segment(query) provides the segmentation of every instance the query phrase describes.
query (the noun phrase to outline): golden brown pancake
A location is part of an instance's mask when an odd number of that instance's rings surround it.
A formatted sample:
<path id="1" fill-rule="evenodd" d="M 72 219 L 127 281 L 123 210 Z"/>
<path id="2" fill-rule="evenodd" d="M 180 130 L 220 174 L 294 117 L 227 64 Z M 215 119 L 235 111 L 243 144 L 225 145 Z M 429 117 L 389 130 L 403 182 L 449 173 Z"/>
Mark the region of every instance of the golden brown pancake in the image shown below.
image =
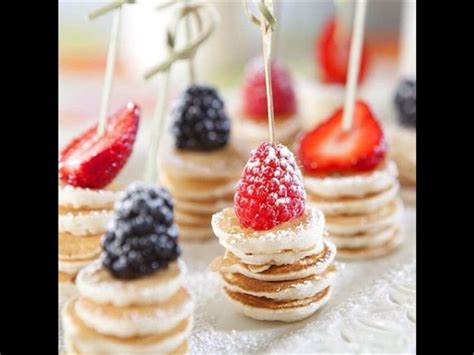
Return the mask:
<path id="1" fill-rule="evenodd" d="M 396 198 L 374 212 L 370 213 L 362 214 L 340 215 L 326 215 L 326 223 L 340 225 L 340 224 L 349 225 L 359 224 L 363 222 L 375 222 L 384 218 L 388 217 L 392 215 L 396 212 L 399 203 L 397 198 Z"/>
<path id="2" fill-rule="evenodd" d="M 365 195 L 359 197 L 353 196 L 340 196 L 334 197 L 320 196 L 315 194 L 310 191 L 307 191 L 308 201 L 315 202 L 315 203 L 324 202 L 334 202 L 357 201 L 362 201 L 366 199 L 370 198 L 383 193 L 391 189 L 392 187 L 391 185 L 390 187 L 386 189 L 381 191 L 368 193 Z"/>
<path id="3" fill-rule="evenodd" d="M 61 214 L 65 214 L 69 213 L 74 215 L 81 214 L 86 214 L 94 211 L 98 212 L 103 211 L 113 210 L 114 204 L 112 203 L 105 206 L 101 206 L 100 208 L 80 207 L 75 208 L 72 206 L 58 206 L 58 213 Z"/>
<path id="4" fill-rule="evenodd" d="M 236 286 L 243 290 L 251 292 L 261 292 L 276 293 L 288 288 L 297 287 L 298 284 L 302 284 L 306 282 L 312 281 L 315 277 L 314 275 L 294 280 L 282 281 L 264 281 L 250 278 L 241 274 L 235 273 L 221 273 L 221 275 L 225 281 L 232 285 Z M 319 278 L 323 278 L 327 276 L 329 272 L 334 270 L 329 267 L 324 273 L 315 276 Z"/>
<path id="5" fill-rule="evenodd" d="M 231 291 L 224 287 L 224 290 L 227 294 L 231 298 L 236 301 L 252 307 L 278 310 L 279 309 L 287 309 L 307 306 L 308 305 L 321 299 L 329 292 L 330 287 L 329 286 L 323 290 L 317 293 L 314 296 L 303 299 L 297 300 L 274 300 L 264 297 L 258 297 L 246 294 Z"/>
<path id="6" fill-rule="evenodd" d="M 264 275 L 281 275 L 304 270 L 317 264 L 323 263 L 327 261 L 331 256 L 331 254 L 328 247 L 326 245 L 320 253 L 308 256 L 295 262 L 291 264 L 276 265 L 272 265 L 265 270 L 257 273 Z M 252 266 L 244 263 L 230 251 L 227 251 L 222 260 L 223 266 L 230 266 L 236 263 L 240 263 L 244 267 L 253 272 L 258 272 L 253 270 L 252 271 Z"/>
<path id="7" fill-rule="evenodd" d="M 69 302 L 68 302 L 63 311 L 73 324 L 74 328 L 73 334 L 78 337 L 95 338 L 97 337 L 106 338 L 116 343 L 128 344 L 145 345 L 162 342 L 164 340 L 177 334 L 185 332 L 188 327 L 190 322 L 192 321 L 190 317 L 182 321 L 172 329 L 166 332 L 158 334 L 143 336 L 134 336 L 126 338 L 116 337 L 118 336 L 100 334 L 93 329 L 88 327 L 77 315 L 74 308 L 77 301 L 77 298 Z"/>
<path id="8" fill-rule="evenodd" d="M 75 278 L 75 275 L 71 275 L 60 271 L 58 273 L 58 282 L 69 282 L 73 283 Z"/>
<path id="9" fill-rule="evenodd" d="M 164 312 L 175 309 L 189 300 L 191 296 L 188 290 L 183 287 L 175 293 L 171 298 L 165 301 L 153 304 L 124 306 L 118 307 L 111 304 L 99 304 L 91 300 L 84 297 L 79 298 L 76 302 L 81 308 L 86 309 L 91 312 L 99 312 L 107 317 L 122 318 L 126 318 L 132 315 L 152 315 L 157 312 Z"/>
<path id="10" fill-rule="evenodd" d="M 59 233 L 58 237 L 59 249 L 58 248 L 59 256 L 60 260 L 84 260 L 88 259 L 93 258 L 99 255 L 101 251 L 100 242 L 102 234 L 96 234 L 88 236 L 75 236 L 69 233 L 63 232 L 64 233 Z"/>
<path id="11" fill-rule="evenodd" d="M 382 244 L 370 247 L 350 248 L 346 247 L 342 247 L 338 248 L 338 256 L 345 258 L 360 258 L 360 259 L 376 257 L 388 254 L 390 252 L 395 250 L 400 244 L 403 238 L 399 230 L 396 230 L 391 238 Z"/>

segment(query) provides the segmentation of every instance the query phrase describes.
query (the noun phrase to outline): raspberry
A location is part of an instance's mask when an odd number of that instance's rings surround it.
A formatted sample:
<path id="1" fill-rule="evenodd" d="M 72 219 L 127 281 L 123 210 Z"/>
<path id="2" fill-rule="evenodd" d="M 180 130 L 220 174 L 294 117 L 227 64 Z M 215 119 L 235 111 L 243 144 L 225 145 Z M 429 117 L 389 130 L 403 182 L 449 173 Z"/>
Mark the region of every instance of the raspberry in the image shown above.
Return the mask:
<path id="1" fill-rule="evenodd" d="M 260 56 L 250 61 L 246 69 L 243 88 L 243 110 L 246 115 L 253 119 L 258 121 L 267 119 L 267 103 L 266 96 L 265 77 L 263 60 Z M 271 70 L 272 88 L 274 112 L 276 118 L 286 118 L 296 113 L 296 98 L 293 83 L 289 72 L 285 65 L 279 60 L 272 60 L 271 65 Z"/>
<path id="2" fill-rule="evenodd" d="M 306 197 L 301 174 L 294 157 L 288 148 L 281 144 L 273 145 L 265 141 L 253 151 L 242 173 L 234 198 L 234 210 L 240 222 L 244 227 L 256 230 L 269 230 L 284 222 L 300 217 L 304 213 Z"/>

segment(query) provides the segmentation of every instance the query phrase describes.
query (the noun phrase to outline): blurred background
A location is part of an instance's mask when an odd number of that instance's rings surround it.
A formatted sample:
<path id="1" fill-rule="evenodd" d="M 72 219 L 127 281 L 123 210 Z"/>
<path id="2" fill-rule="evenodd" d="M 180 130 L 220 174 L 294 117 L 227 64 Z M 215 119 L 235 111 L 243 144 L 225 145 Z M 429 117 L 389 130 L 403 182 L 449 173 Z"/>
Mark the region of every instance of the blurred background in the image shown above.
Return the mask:
<path id="1" fill-rule="evenodd" d="M 97 1 L 75 1 L 59 0 L 59 94 L 60 146 L 98 118 L 108 43 L 113 14 L 108 14 L 92 21 L 87 20 L 87 14 L 105 3 Z M 156 79 L 147 82 L 143 78 L 143 72 L 164 57 L 164 31 L 172 10 L 155 11 L 160 1 L 138 0 L 136 5 L 125 5 L 123 11 L 120 38 L 115 77 L 110 106 L 111 113 L 131 99 L 142 106 L 142 119 L 140 135 L 144 134 L 154 108 L 158 84 Z M 366 19 L 366 39 L 370 47 L 373 63 L 364 90 L 374 92 L 374 101 L 378 101 L 376 110 L 382 120 L 392 119 L 384 107 L 390 104 L 396 82 L 401 76 L 414 75 L 415 71 L 414 1 L 369 0 Z M 207 1 L 214 4 L 221 16 L 221 23 L 217 30 L 198 52 L 196 59 L 197 79 L 217 86 L 225 96 L 238 92 L 245 64 L 250 58 L 261 53 L 261 40 L 259 31 L 245 16 L 241 1 L 222 1 Z M 315 58 L 315 40 L 323 24 L 335 11 L 333 1 L 278 1 L 278 27 L 274 45 L 278 56 L 287 63 L 297 83 L 317 81 Z M 183 89 L 187 83 L 187 71 L 184 63 L 178 63 L 172 69 L 172 95 Z M 141 154 L 147 149 L 148 137 L 139 137 L 134 154 Z"/>

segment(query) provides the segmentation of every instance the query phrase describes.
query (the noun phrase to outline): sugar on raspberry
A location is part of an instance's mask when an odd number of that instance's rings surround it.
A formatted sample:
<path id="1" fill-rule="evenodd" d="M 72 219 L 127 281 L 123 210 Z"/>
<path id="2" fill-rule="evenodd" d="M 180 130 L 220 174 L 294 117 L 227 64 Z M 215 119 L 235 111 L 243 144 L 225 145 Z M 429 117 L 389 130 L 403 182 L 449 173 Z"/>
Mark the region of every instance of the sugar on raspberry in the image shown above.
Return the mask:
<path id="1" fill-rule="evenodd" d="M 296 163 L 293 153 L 285 146 L 281 144 L 274 145 L 265 142 L 253 150 L 240 178 L 234 198 L 234 210 L 240 222 L 244 227 L 256 230 L 269 230 L 284 222 L 300 217 L 304 213 L 306 197 L 301 173 Z"/>

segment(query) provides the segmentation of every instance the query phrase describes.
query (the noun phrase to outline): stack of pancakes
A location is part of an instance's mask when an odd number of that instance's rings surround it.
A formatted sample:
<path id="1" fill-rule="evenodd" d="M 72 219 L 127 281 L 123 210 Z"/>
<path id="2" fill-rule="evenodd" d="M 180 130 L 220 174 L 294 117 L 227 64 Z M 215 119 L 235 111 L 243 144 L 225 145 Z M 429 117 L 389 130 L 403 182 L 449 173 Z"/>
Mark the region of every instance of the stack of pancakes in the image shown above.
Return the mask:
<path id="1" fill-rule="evenodd" d="M 401 200 L 397 197 L 399 190 L 396 165 L 392 160 L 380 165 L 376 170 L 364 174 L 321 177 L 305 175 L 304 181 L 308 196 L 308 203 L 324 212 L 330 239 L 336 244 L 338 251 L 338 256 L 348 259 L 376 257 L 390 252 L 402 242 L 402 234 L 400 228 L 403 206 Z"/>
<path id="2" fill-rule="evenodd" d="M 239 142 L 238 148 L 241 153 L 247 155 L 262 142 L 268 139 L 268 121 L 266 117 L 264 119 L 258 120 L 246 117 L 240 112 L 240 111 L 236 111 L 236 114 L 234 114 L 232 123 L 233 127 L 232 133 L 237 141 Z M 296 141 L 298 134 L 301 132 L 302 122 L 300 115 L 294 115 L 289 117 L 276 117 L 275 122 L 275 129 L 279 134 L 278 141 L 284 145 L 291 147 Z"/>
<path id="3" fill-rule="evenodd" d="M 328 301 L 331 294 L 333 281 L 336 269 L 333 263 L 336 252 L 335 246 L 329 241 L 324 240 L 325 228 L 324 216 L 320 210 L 310 208 L 299 218 L 282 224 L 268 231 L 255 231 L 243 228 L 230 207 L 212 216 L 212 227 L 221 245 L 227 249 L 225 255 L 214 260 L 211 265 L 212 271 L 218 271 L 223 281 L 225 295 L 236 306 L 237 310 L 247 316 L 255 319 L 273 321 L 277 320 L 288 322 L 295 321 L 308 317 Z"/>
<path id="4" fill-rule="evenodd" d="M 169 264 L 168 268 L 157 271 L 152 274 L 135 279 L 127 280 L 117 279 L 98 261 L 81 270 L 77 278 L 79 297 L 70 300 L 64 307 L 62 313 L 65 345 L 68 352 L 83 354 L 122 354 L 145 353 L 155 354 L 178 353 L 188 353 L 188 338 L 193 324 L 193 300 L 187 289 L 182 286 L 184 264 L 179 260 Z"/>
<path id="5" fill-rule="evenodd" d="M 211 151 L 199 152 L 178 149 L 171 145 L 167 145 L 167 150 L 160 155 L 161 159 L 159 173 L 159 182 L 169 190 L 175 201 L 175 219 L 180 231 L 180 239 L 185 240 L 200 240 L 212 238 L 213 234 L 210 224 L 212 214 L 232 204 L 235 187 L 245 161 L 230 142 L 223 148 Z"/>
<path id="6" fill-rule="evenodd" d="M 97 259 L 101 253 L 100 240 L 108 222 L 113 218 L 113 206 L 119 197 L 119 193 L 114 189 L 95 190 L 82 188 L 78 188 L 67 185 L 63 186 L 59 185 L 59 232 L 58 239 L 59 249 L 58 261 L 59 277 L 59 292 L 60 306 L 69 298 L 75 294 L 76 290 L 74 283 L 76 276 L 80 270 Z"/>
<path id="7" fill-rule="evenodd" d="M 416 204 L 416 133 L 415 129 L 397 127 L 390 130 L 390 155 L 397 164 L 399 172 L 399 180 L 401 184 L 401 196 L 405 203 L 410 204 Z"/>

